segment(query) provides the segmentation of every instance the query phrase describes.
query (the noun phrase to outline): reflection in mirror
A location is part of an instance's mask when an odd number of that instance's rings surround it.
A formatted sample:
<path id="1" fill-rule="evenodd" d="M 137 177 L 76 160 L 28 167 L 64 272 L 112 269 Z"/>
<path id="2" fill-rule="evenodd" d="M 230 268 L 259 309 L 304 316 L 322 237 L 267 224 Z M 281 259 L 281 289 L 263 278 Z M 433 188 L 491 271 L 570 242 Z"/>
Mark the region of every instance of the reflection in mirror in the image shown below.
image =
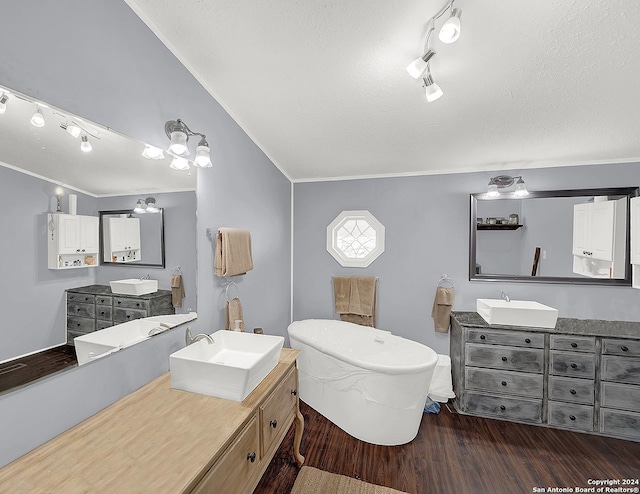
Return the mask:
<path id="1" fill-rule="evenodd" d="M 129 264 L 134 266 L 165 267 L 164 228 L 164 208 L 157 208 L 157 212 L 149 213 L 137 213 L 133 210 L 100 211 L 100 243 L 102 251 L 102 264 L 111 265 Z"/>
<path id="2" fill-rule="evenodd" d="M 471 194 L 470 199 L 470 236 L 469 279 L 479 281 L 505 281 L 616 285 L 630 286 L 628 212 L 629 198 L 637 195 L 639 188 L 611 188 L 531 192 L 526 198 L 516 198 L 513 193 L 502 195 L 498 198 L 490 198 L 485 194 Z M 600 203 L 612 211 L 605 223 L 594 227 L 596 243 L 606 239 L 611 246 L 607 254 L 602 248 L 584 245 L 583 233 L 593 228 L 579 212 Z M 602 221 L 603 215 L 596 212 L 593 217 Z"/>
<path id="3" fill-rule="evenodd" d="M 195 225 L 196 219 L 196 174 L 171 169 L 169 156 L 158 160 L 143 158 L 145 144 L 8 88 L 0 87 L 0 94 L 7 95 L 5 112 L 0 114 L 0 181 L 3 191 L 0 195 L 0 207 L 6 212 L 0 237 L 0 256 L 4 282 L 0 284 L 0 306 L 3 310 L 3 324 L 0 330 L 0 394 L 76 363 L 74 348 L 67 345 L 67 311 L 66 290 L 98 284 L 108 286 L 111 279 L 138 278 L 148 273 L 149 267 L 130 264 L 115 270 L 103 265 L 70 269 L 49 269 L 47 259 L 47 214 L 57 212 L 97 217 L 99 209 L 113 211 L 132 208 L 138 198 L 158 197 L 158 206 L 164 206 L 162 217 L 170 234 L 166 248 L 166 261 L 162 261 L 161 242 L 152 242 L 158 250 L 143 246 L 149 254 L 148 263 L 154 265 L 153 277 L 159 280 L 160 289 L 170 289 L 171 267 L 180 266 L 184 275 L 186 298 L 178 312 L 196 311 Z M 30 121 L 36 111 L 44 118 L 45 125 L 37 128 Z M 79 135 L 72 131 L 77 124 L 81 131 Z M 49 357 L 43 365 L 45 351 Z M 84 151 L 89 143 L 92 151 Z M 154 231 L 161 231 L 156 224 Z"/>

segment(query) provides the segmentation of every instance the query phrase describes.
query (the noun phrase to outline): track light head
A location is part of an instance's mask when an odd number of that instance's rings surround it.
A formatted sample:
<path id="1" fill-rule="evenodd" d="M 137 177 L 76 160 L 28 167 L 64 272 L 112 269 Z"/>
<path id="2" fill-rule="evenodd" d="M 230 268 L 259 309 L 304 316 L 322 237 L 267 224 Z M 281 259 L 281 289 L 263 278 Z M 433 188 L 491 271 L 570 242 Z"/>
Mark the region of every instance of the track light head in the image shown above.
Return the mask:
<path id="1" fill-rule="evenodd" d="M 443 92 L 437 83 L 434 82 L 429 72 L 426 77 L 422 78 L 424 83 L 427 102 L 432 102 L 438 99 L 443 96 Z"/>
<path id="2" fill-rule="evenodd" d="M 84 134 L 81 139 L 82 139 L 81 145 L 80 147 L 83 152 L 87 153 L 92 151 L 92 146 L 90 142 L 88 141 L 88 137 Z"/>
<path id="3" fill-rule="evenodd" d="M 407 72 L 414 78 L 417 79 L 421 77 L 423 73 L 427 70 L 429 60 L 437 53 L 429 48 L 423 56 L 416 59 L 409 64 L 406 68 Z"/>
<path id="4" fill-rule="evenodd" d="M 454 42 L 458 39 L 460 35 L 461 25 L 460 21 L 461 13 L 461 9 L 457 8 L 453 8 L 450 18 L 444 23 L 439 33 L 439 39 L 444 43 L 450 44 Z"/>
<path id="5" fill-rule="evenodd" d="M 31 124 L 35 126 L 36 127 L 42 127 L 45 125 L 45 121 L 44 117 L 41 112 L 40 108 L 38 107 L 36 111 L 33 115 L 31 119 Z"/>
<path id="6" fill-rule="evenodd" d="M 4 91 L 0 97 L 0 114 L 4 114 L 6 112 L 7 106 L 6 104 L 8 100 L 8 96 Z"/>

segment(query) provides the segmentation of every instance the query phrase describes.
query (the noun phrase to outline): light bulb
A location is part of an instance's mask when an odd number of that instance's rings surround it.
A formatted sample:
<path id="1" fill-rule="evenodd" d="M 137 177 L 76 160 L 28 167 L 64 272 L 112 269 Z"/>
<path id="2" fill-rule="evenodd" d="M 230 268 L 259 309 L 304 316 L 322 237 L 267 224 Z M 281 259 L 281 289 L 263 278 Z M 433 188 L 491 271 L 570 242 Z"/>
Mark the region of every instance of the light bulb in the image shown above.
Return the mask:
<path id="1" fill-rule="evenodd" d="M 81 128 L 74 124 L 68 124 L 66 128 L 66 131 L 75 138 L 79 137 L 81 133 Z"/>
<path id="2" fill-rule="evenodd" d="M 186 170 L 190 168 L 189 161 L 185 158 L 177 156 L 174 156 L 172 161 L 170 165 L 170 168 L 178 170 Z"/>
<path id="3" fill-rule="evenodd" d="M 212 163 L 210 157 L 210 150 L 208 146 L 203 145 L 199 145 L 196 149 L 196 156 L 194 160 L 194 166 L 205 168 L 212 167 Z"/>
<path id="4" fill-rule="evenodd" d="M 31 118 L 31 124 L 35 126 L 36 127 L 43 127 L 45 124 L 45 120 L 40 110 L 40 108 L 38 108 Z"/>
<path id="5" fill-rule="evenodd" d="M 406 68 L 407 71 L 412 77 L 416 79 L 420 78 L 423 73 L 427 70 L 429 60 L 436 54 L 434 50 L 429 49 L 422 57 L 416 59 L 409 64 Z"/>
<path id="6" fill-rule="evenodd" d="M 516 186 L 514 194 L 517 197 L 524 197 L 528 195 L 529 195 L 529 193 L 523 180 L 521 178 L 516 182 Z"/>
<path id="7" fill-rule="evenodd" d="M 460 36 L 461 25 L 460 23 L 461 9 L 457 8 L 452 10 L 452 14 L 442 27 L 439 33 L 439 38 L 442 42 L 447 44 L 455 42 Z"/>
<path id="8" fill-rule="evenodd" d="M 4 114 L 5 113 L 7 108 L 6 103 L 8 99 L 8 95 L 7 97 L 6 93 L 2 93 L 2 94 L 0 97 L 0 114 Z"/>
<path id="9" fill-rule="evenodd" d="M 171 143 L 169 147 L 169 150 L 176 154 L 181 156 L 188 155 L 187 140 L 187 133 L 177 130 L 172 132 L 171 133 Z"/>
<path id="10" fill-rule="evenodd" d="M 84 152 L 91 152 L 92 150 L 92 146 L 88 139 L 86 135 L 83 135 L 81 144 L 80 149 Z"/>
<path id="11" fill-rule="evenodd" d="M 492 198 L 496 198 L 500 196 L 500 192 L 498 191 L 498 187 L 496 184 L 492 184 L 488 186 L 487 197 Z"/>
<path id="12" fill-rule="evenodd" d="M 158 160 L 164 158 L 164 153 L 162 149 L 146 144 L 145 143 L 145 148 L 141 154 L 144 158 Z"/>

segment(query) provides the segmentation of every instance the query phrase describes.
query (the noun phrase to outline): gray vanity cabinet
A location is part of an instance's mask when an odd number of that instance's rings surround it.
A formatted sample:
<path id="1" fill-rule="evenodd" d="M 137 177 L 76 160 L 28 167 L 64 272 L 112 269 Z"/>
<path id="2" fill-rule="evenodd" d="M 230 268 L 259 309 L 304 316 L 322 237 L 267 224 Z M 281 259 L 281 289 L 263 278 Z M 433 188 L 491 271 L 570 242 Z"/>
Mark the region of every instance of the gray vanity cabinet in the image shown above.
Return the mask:
<path id="1" fill-rule="evenodd" d="M 67 340 L 69 344 L 73 344 L 73 338 L 95 331 L 140 318 L 158 315 L 173 314 L 175 310 L 172 305 L 171 290 L 159 290 L 154 293 L 141 296 L 113 294 L 109 286 L 103 285 L 92 285 L 66 290 L 67 300 Z"/>
<path id="2" fill-rule="evenodd" d="M 488 417 L 606 435 L 629 439 L 640 440 L 640 323 L 620 323 L 601 321 L 559 320 L 555 329 L 488 326 L 477 313 L 455 313 L 452 317 L 451 345 L 452 375 L 455 395 L 454 405 L 459 412 Z"/>

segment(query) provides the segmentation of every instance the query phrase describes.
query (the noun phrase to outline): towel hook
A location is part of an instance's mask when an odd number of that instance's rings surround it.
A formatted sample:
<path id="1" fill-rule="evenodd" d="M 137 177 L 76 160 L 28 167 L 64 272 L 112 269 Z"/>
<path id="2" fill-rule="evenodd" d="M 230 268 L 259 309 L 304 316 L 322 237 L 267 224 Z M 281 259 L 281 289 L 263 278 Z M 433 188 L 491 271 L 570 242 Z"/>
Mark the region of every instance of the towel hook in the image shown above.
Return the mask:
<path id="1" fill-rule="evenodd" d="M 226 285 L 225 290 L 225 294 L 227 301 L 230 301 L 235 298 L 238 298 L 239 291 L 236 283 L 232 281 L 229 281 Z M 229 295 L 229 289 L 231 286 L 235 287 L 236 292 L 235 296 L 230 298 Z"/>
<path id="2" fill-rule="evenodd" d="M 441 287 L 446 288 L 444 287 L 454 288 L 456 287 L 456 283 L 446 274 L 443 274 L 440 278 L 437 284 L 438 287 Z"/>

